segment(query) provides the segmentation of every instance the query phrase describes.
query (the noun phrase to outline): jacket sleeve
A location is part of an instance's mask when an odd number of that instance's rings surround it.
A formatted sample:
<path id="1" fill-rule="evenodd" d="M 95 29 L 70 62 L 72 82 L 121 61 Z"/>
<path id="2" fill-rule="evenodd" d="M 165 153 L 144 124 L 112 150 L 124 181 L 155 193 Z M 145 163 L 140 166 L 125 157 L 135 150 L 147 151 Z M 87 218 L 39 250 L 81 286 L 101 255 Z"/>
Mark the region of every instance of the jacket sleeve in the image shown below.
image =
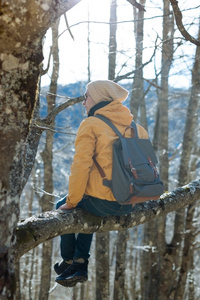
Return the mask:
<path id="1" fill-rule="evenodd" d="M 90 171 L 93 164 L 93 157 L 95 149 L 96 139 L 95 135 L 92 129 L 91 123 L 86 118 L 81 124 L 78 130 L 76 139 L 75 144 L 75 153 L 73 161 L 71 168 L 71 172 L 69 178 L 69 186 L 68 191 L 67 204 L 72 207 L 76 207 L 77 205 L 82 199 L 85 192 Z"/>

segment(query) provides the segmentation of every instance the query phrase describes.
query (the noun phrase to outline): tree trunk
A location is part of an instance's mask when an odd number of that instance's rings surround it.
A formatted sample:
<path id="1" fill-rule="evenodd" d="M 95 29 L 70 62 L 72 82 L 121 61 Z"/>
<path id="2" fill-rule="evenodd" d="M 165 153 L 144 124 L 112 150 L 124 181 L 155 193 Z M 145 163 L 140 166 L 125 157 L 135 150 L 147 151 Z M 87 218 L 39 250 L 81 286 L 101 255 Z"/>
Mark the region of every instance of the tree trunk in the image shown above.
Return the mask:
<path id="1" fill-rule="evenodd" d="M 179 174 L 179 184 L 186 184 L 189 177 L 190 166 L 189 164 L 192 153 L 192 149 L 194 145 L 193 139 L 195 135 L 195 126 L 198 122 L 194 116 L 198 108 L 198 104 L 200 88 L 199 86 L 200 74 L 199 76 L 200 63 L 199 59 L 200 55 L 200 47 L 196 47 L 195 59 L 192 71 L 192 85 L 190 98 L 188 106 L 186 121 L 184 137 L 183 138 L 183 149 L 181 159 Z M 178 278 L 179 278 L 174 289 L 177 290 L 175 294 L 174 299 L 179 299 L 184 292 L 187 278 L 187 273 L 189 269 L 191 262 L 191 256 L 194 250 L 193 247 L 194 234 L 193 221 L 194 207 L 189 207 L 185 215 L 185 210 L 183 210 L 176 212 L 175 221 L 178 226 L 179 227 L 175 227 L 175 234 L 180 235 L 180 232 L 182 232 L 180 239 L 178 242 L 180 245 L 183 241 L 183 251 L 179 264 L 175 266 L 179 270 Z M 199 28 L 198 39 L 200 39 L 200 26 Z"/>
<path id="2" fill-rule="evenodd" d="M 0 118 L 1 122 L 0 127 L 1 132 L 0 153 L 1 153 L 0 166 L 1 170 L 0 187 L 1 192 L 0 199 L 0 215 L 4 217 L 0 221 L 0 234 L 1 238 L 0 245 L 0 294 L 5 295 L 13 295 L 14 279 L 14 263 L 15 257 L 13 253 L 15 245 L 15 230 L 19 216 L 19 198 L 22 190 L 21 183 L 23 181 L 24 167 L 24 156 L 26 152 L 26 141 L 29 130 L 29 126 L 37 97 L 37 88 L 39 76 L 39 66 L 42 59 L 41 47 L 41 43 L 37 40 L 38 45 L 34 45 L 34 55 L 30 46 L 23 47 L 23 55 L 8 53 L 1 54 L 2 62 L 2 68 L 0 77 L 1 87 L 1 103 L 3 107 L 0 113 Z"/>
<path id="3" fill-rule="evenodd" d="M 194 117 L 197 113 L 199 100 L 200 84 L 199 86 L 200 78 L 200 58 L 199 60 L 200 54 L 200 47 L 196 47 L 195 61 L 193 66 L 192 73 L 192 82 L 191 93 L 187 111 L 187 115 L 186 120 L 184 136 L 183 141 L 183 149 L 181 157 L 180 169 L 179 174 L 179 185 L 183 185 L 187 183 L 189 171 L 189 164 L 191 157 L 191 152 L 194 144 L 195 130 L 196 118 Z M 200 39 L 200 28 L 199 30 L 198 39 Z"/>
<path id="4" fill-rule="evenodd" d="M 173 47 L 174 25 L 174 20 L 170 13 L 170 3 L 164 0 L 163 25 L 163 40 L 162 55 L 161 78 L 161 87 L 162 91 L 159 94 L 159 136 L 159 152 L 160 174 L 164 184 L 165 189 L 168 190 L 168 131 L 168 78 L 171 65 L 173 58 Z"/>
<path id="5" fill-rule="evenodd" d="M 146 108 L 145 104 L 143 74 L 142 64 L 143 56 L 143 50 L 144 18 L 144 11 L 142 10 L 136 11 L 136 9 L 134 6 L 134 19 L 137 20 L 134 24 L 135 24 L 135 29 L 134 29 L 136 45 L 135 64 L 135 74 L 132 89 L 132 91 L 130 103 L 130 107 L 135 119 L 135 121 L 139 121 L 140 125 L 147 129 Z M 146 2 L 146 0 L 140 0 L 140 5 L 144 6 Z"/>
<path id="6" fill-rule="evenodd" d="M 38 97 L 38 88 L 41 63 L 43 58 L 42 51 L 42 40 L 45 33 L 52 23 L 61 14 L 72 7 L 81 0 L 70 1 L 58 1 L 40 5 L 36 2 L 31 0 L 27 2 L 21 1 L 4 2 L 0 6 L 1 11 L 0 18 L 1 27 L 0 38 L 0 84 L 0 101 L 1 105 L 0 118 L 0 129 L 1 133 L 0 150 L 1 155 L 0 162 L 1 173 L 0 182 L 0 215 L 4 217 L 0 219 L 0 295 L 12 299 L 15 292 L 15 257 L 14 252 L 16 240 L 15 237 L 15 230 L 19 216 L 19 199 L 23 187 L 24 181 L 23 177 L 26 172 L 25 158 L 30 149 L 28 137 L 30 130 L 30 126 Z M 33 167 L 34 159 L 28 162 L 29 166 Z M 32 155 L 31 150 L 28 155 L 34 157 L 36 152 Z"/>
<path id="7" fill-rule="evenodd" d="M 52 195 L 54 190 L 53 179 L 53 147 L 54 133 L 48 129 L 46 132 L 46 139 L 45 148 L 42 153 L 42 157 L 44 164 L 44 192 L 42 199 L 42 211 L 44 212 L 53 209 L 54 206 L 52 196 L 48 195 L 50 194 Z M 59 55 L 58 40 L 59 18 L 55 23 L 52 28 L 52 45 L 53 68 L 50 87 L 49 94 L 47 97 L 48 114 L 52 111 L 55 106 L 56 102 L 57 86 L 57 82 L 59 74 Z M 39 296 L 39 300 L 48 300 L 48 292 L 50 288 L 51 275 L 52 253 L 53 241 L 51 240 L 47 241 L 43 244 L 42 256 L 41 277 L 40 293 Z M 54 126 L 54 122 L 50 125 Z"/>
<path id="8" fill-rule="evenodd" d="M 117 239 L 116 261 L 115 270 L 114 290 L 114 299 L 117 300 L 121 300 L 124 298 L 125 292 L 125 279 L 126 259 L 126 255 L 127 241 L 128 231 L 126 230 L 127 231 L 118 232 Z"/>
<path id="9" fill-rule="evenodd" d="M 90 19 L 89 10 L 89 6 L 88 9 L 88 35 L 87 40 L 88 50 L 87 48 L 88 52 L 88 64 L 87 68 L 88 72 L 87 71 L 88 75 L 87 73 L 88 77 L 88 82 L 92 81 L 91 80 L 91 57 L 90 53 L 91 53 L 90 49 L 91 51 L 90 47 L 91 43 L 90 42 Z"/>
<path id="10" fill-rule="evenodd" d="M 96 234 L 96 300 L 107 300 L 109 297 L 109 232 L 102 234 Z M 109 62 L 108 75 L 108 79 L 113 80 L 115 76 L 116 60 L 116 27 L 117 29 L 116 20 L 117 19 L 116 12 L 116 0 L 111 0 L 110 9 L 110 25 L 109 48 Z"/>
<path id="11" fill-rule="evenodd" d="M 174 19 L 170 12 L 170 3 L 164 0 L 163 2 L 164 6 L 163 17 L 163 39 L 162 54 L 161 77 L 161 88 L 163 90 L 159 92 L 159 153 L 160 175 L 163 181 L 165 189 L 168 189 L 168 170 L 169 166 L 168 159 L 168 85 L 169 87 L 168 80 L 169 74 L 173 57 L 173 49 L 174 27 Z M 158 266 L 157 273 L 157 279 L 159 280 L 158 291 L 158 298 L 156 299 L 169 300 L 168 296 L 171 286 L 172 282 L 173 262 L 169 259 L 170 247 L 165 241 L 166 227 L 166 218 L 160 218 L 158 223 L 158 227 L 157 250 L 157 262 Z"/>
<path id="12" fill-rule="evenodd" d="M 114 80 L 115 76 L 116 61 L 117 45 L 116 41 L 117 21 L 117 0 L 111 0 L 110 7 L 110 27 L 109 46 L 109 51 L 108 64 L 109 62 L 108 71 L 108 79 L 110 80 Z"/>
<path id="13" fill-rule="evenodd" d="M 184 238 L 184 245 L 182 253 L 182 262 L 180 266 L 179 276 L 178 281 L 176 285 L 174 298 L 172 299 L 176 300 L 183 299 L 184 294 L 186 286 L 187 276 L 188 278 L 188 272 L 191 265 L 191 256 L 193 256 L 194 252 L 194 239 L 195 239 L 193 223 L 193 218 L 195 209 L 195 205 L 190 205 L 187 210 L 186 221 L 185 233 Z"/>
<path id="14" fill-rule="evenodd" d="M 143 269 L 148 271 L 142 271 L 142 281 L 143 295 L 144 299 L 150 299 L 152 300 L 157 299 L 168 300 L 168 294 L 170 289 L 171 283 L 172 262 L 168 259 L 169 257 L 168 253 L 170 249 L 166 243 L 165 238 L 165 218 L 158 218 L 158 219 L 145 226 L 144 241 L 144 245 L 150 246 L 150 252 L 144 252 Z M 162 59 L 161 82 L 162 91 L 159 95 L 159 110 L 157 115 L 159 122 L 156 123 L 157 127 L 159 124 L 159 145 L 160 173 L 161 177 L 164 182 L 165 190 L 168 186 L 168 78 L 173 56 L 173 44 L 174 22 L 169 10 L 169 2 L 163 1 L 164 5 L 163 20 L 163 38 Z M 144 265 L 147 264 L 148 268 Z"/>
<path id="15" fill-rule="evenodd" d="M 164 226 L 163 218 L 158 218 L 152 222 L 148 222 L 144 227 L 144 236 L 143 243 L 144 251 L 142 252 L 141 269 L 141 283 L 142 299 L 159 299 L 159 286 L 161 282 L 160 273 L 160 264 L 158 256 L 158 253 L 163 251 L 163 246 L 165 250 L 165 241 L 163 238 L 163 233 L 165 229 Z"/>
<path id="16" fill-rule="evenodd" d="M 100 233 L 96 234 L 96 300 L 105 300 L 109 299 L 109 232 L 105 233 Z"/>

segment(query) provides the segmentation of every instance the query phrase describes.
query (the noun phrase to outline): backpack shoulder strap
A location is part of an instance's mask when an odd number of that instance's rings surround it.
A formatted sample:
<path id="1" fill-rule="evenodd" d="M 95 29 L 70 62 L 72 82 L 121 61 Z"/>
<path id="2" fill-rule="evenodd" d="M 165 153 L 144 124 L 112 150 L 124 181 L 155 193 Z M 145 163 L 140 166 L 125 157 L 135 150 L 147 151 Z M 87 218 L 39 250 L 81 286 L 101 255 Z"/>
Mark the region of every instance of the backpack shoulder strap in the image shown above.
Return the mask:
<path id="1" fill-rule="evenodd" d="M 135 121 L 134 122 L 132 119 L 131 126 L 134 130 L 135 136 L 135 138 L 139 138 L 138 135 L 137 126 L 135 122 Z"/>
<path id="2" fill-rule="evenodd" d="M 94 116 L 100 119 L 105 122 L 108 126 L 110 126 L 117 135 L 121 138 L 123 138 L 122 134 L 120 132 L 108 118 L 102 115 L 97 114 L 97 115 Z"/>
<path id="3" fill-rule="evenodd" d="M 119 131 L 110 120 L 106 117 L 102 115 L 97 114 L 97 115 L 94 116 L 100 119 L 105 122 L 108 126 L 110 126 L 117 135 L 121 138 L 123 137 L 121 133 Z M 131 125 L 131 126 L 134 130 L 135 136 L 133 137 L 138 138 L 139 138 L 138 135 L 137 126 L 135 122 L 135 121 L 132 120 Z"/>

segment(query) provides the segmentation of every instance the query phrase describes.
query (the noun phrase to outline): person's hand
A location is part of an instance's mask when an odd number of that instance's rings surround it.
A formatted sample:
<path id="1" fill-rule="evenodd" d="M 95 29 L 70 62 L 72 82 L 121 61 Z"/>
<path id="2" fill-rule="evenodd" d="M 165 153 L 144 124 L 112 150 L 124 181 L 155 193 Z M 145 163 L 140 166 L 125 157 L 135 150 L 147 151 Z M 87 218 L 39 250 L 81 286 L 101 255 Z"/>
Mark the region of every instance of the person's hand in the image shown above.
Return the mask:
<path id="1" fill-rule="evenodd" d="M 69 210 L 73 208 L 74 207 L 72 207 L 66 203 L 62 205 L 58 208 L 64 210 Z"/>

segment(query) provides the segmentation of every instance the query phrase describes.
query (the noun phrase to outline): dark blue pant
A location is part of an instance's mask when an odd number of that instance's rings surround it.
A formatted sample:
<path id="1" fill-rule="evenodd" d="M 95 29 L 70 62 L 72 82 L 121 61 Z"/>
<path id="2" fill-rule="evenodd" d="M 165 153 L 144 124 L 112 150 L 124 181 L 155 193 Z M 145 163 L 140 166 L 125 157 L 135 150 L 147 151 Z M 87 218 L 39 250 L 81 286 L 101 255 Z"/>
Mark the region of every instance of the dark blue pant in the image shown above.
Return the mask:
<path id="1" fill-rule="evenodd" d="M 72 234 L 67 234 L 61 235 L 61 245 L 60 243 L 61 251 L 61 255 L 63 260 L 67 261 L 73 259 L 81 258 L 88 259 L 90 255 L 89 253 L 92 240 L 93 234 L 88 234 L 78 233 L 76 237 L 74 233 Z M 119 216 L 127 214 L 133 209 L 132 205 L 121 205 L 115 201 L 111 201 L 103 200 L 89 196 L 84 198 L 78 203 L 77 207 L 81 208 L 97 216 L 103 217 L 111 215 L 115 216 Z M 66 197 L 58 201 L 56 205 L 56 209 L 66 202 Z"/>

